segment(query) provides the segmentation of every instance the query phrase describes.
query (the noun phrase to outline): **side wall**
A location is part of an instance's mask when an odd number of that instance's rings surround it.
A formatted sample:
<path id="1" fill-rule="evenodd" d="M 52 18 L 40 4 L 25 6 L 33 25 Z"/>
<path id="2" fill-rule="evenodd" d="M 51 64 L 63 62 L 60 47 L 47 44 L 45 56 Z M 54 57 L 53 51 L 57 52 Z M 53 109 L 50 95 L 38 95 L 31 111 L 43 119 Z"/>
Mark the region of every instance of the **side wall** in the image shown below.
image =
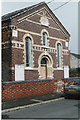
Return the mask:
<path id="1" fill-rule="evenodd" d="M 2 28 L 3 26 L 2 33 L 2 52 L 1 50 L 2 54 L 2 81 L 10 81 L 12 76 L 11 63 L 12 65 L 11 60 L 12 62 L 12 57 L 11 53 L 12 55 L 12 50 L 11 46 L 12 46 L 11 42 L 12 32 L 11 28 L 10 28 L 6 26 L 10 26 L 8 25 L 12 22 L 8 20 L 9 21 L 3 22 L 2 23 Z"/>

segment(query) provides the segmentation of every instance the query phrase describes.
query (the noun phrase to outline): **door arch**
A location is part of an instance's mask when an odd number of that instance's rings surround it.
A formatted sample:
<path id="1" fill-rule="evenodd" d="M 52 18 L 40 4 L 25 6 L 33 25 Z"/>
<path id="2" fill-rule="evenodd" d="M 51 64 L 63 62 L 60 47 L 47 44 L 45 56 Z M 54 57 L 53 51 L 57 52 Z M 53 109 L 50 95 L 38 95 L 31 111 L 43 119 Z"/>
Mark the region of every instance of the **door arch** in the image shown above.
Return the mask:
<path id="1" fill-rule="evenodd" d="M 53 62 L 52 58 L 49 54 L 43 55 L 45 54 L 41 54 L 39 57 L 38 61 L 39 67 L 38 69 L 39 73 L 39 78 L 42 79 L 52 79 L 53 77 Z"/>

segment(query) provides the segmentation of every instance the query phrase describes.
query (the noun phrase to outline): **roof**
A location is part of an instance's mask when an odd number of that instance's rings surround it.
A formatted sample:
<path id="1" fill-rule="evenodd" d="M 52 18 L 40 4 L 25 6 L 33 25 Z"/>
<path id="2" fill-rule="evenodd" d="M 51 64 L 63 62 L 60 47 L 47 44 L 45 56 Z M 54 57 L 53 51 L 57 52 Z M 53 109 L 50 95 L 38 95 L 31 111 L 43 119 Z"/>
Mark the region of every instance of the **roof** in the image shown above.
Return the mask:
<path id="1" fill-rule="evenodd" d="M 31 9 L 36 6 L 38 6 L 45 3 L 46 2 L 43 2 L 36 4 L 29 7 L 28 7 L 18 10 L 15 11 L 2 16 L 2 21 L 4 21 L 10 19 L 14 16 L 18 14 L 22 14 L 22 13 L 27 11 Z"/>
<path id="2" fill-rule="evenodd" d="M 40 3 L 33 5 L 29 7 L 28 7 L 18 10 L 15 11 L 2 16 L 2 21 L 5 21 L 11 19 L 16 16 L 28 11 L 32 9 L 41 5 L 46 5 L 51 12 L 55 17 L 56 19 L 59 23 L 69 36 L 70 36 L 69 32 L 68 32 L 59 20 L 53 13 L 46 3 L 44 2 L 40 2 Z"/>
<path id="3" fill-rule="evenodd" d="M 71 55 L 72 55 L 77 58 L 80 59 L 80 54 L 71 53 Z"/>

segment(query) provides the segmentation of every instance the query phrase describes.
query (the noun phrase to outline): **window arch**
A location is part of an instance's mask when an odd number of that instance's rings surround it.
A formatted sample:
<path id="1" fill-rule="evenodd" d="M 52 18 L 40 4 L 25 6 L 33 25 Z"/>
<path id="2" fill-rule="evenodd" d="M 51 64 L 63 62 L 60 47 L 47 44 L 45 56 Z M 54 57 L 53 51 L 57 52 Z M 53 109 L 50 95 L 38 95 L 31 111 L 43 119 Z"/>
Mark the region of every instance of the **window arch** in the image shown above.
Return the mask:
<path id="1" fill-rule="evenodd" d="M 30 37 L 26 37 L 25 40 L 25 47 L 26 59 L 26 67 L 30 67 L 31 65 L 31 38 Z"/>
<path id="2" fill-rule="evenodd" d="M 47 33 L 45 32 L 43 32 L 43 45 L 46 46 L 47 46 Z"/>
<path id="3" fill-rule="evenodd" d="M 61 44 L 59 42 L 57 45 L 57 61 L 58 67 L 61 67 Z"/>
<path id="4" fill-rule="evenodd" d="M 47 30 L 46 29 L 42 29 L 41 34 L 41 44 L 46 47 L 49 46 L 49 39 L 48 41 L 49 34 Z"/>

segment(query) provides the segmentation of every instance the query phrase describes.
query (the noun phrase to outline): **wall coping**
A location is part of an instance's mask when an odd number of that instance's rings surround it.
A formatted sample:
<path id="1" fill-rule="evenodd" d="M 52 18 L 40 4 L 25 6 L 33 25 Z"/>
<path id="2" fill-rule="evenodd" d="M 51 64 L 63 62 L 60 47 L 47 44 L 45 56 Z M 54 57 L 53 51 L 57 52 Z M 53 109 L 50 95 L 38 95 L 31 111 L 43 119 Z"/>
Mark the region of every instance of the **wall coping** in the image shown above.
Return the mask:
<path id="1" fill-rule="evenodd" d="M 49 81 L 53 81 L 58 79 L 41 79 L 39 80 L 32 80 L 20 81 L 5 81 L 7 82 L 2 81 L 2 84 L 8 84 L 15 83 L 13 84 L 19 83 L 23 83 L 32 82 L 36 82 Z"/>
<path id="2" fill-rule="evenodd" d="M 80 79 L 80 77 L 71 77 L 62 79 L 63 80 L 74 79 Z"/>

